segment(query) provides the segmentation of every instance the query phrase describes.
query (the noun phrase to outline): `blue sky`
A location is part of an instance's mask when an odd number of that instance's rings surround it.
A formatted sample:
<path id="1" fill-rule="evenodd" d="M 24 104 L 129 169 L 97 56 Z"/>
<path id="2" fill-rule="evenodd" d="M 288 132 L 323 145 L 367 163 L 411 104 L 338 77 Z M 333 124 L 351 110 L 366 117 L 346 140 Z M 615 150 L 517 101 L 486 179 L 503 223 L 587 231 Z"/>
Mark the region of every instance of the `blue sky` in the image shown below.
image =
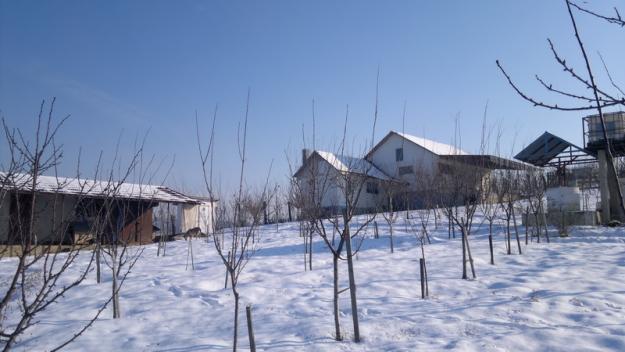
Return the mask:
<path id="1" fill-rule="evenodd" d="M 317 146 L 329 148 L 340 138 L 346 107 L 349 103 L 349 141 L 355 154 L 370 142 L 375 98 L 376 71 L 380 69 L 379 108 L 376 141 L 391 129 L 402 130 L 402 105 L 407 105 L 405 132 L 444 142 L 452 142 L 455 119 L 459 121 L 463 149 L 477 152 L 483 109 L 488 100 L 490 122 L 500 122 L 504 131 L 503 154 L 515 153 L 546 129 L 581 145 L 581 114 L 553 112 L 532 107 L 514 94 L 494 64 L 499 58 L 520 85 L 539 98 L 565 103 L 540 89 L 533 78 L 536 73 L 565 88 L 579 88 L 554 64 L 545 39 L 552 38 L 564 56 L 582 70 L 563 1 L 333 1 L 97 1 L 0 1 L 0 111 L 9 125 L 31 133 L 40 100 L 57 97 L 56 116 L 72 115 L 58 138 L 66 150 L 61 172 L 72 176 L 78 149 L 82 148 L 86 174 L 101 149 L 108 161 L 121 134 L 122 153 L 128 155 L 135 138 L 149 132 L 146 148 L 160 160 L 171 161 L 175 155 L 176 165 L 167 183 L 191 192 L 201 192 L 200 165 L 196 149 L 194 116 L 197 109 L 206 136 L 213 108 L 218 103 L 215 173 L 225 191 L 235 186 L 238 169 L 236 139 L 237 125 L 244 116 L 247 89 L 251 90 L 249 126 L 249 162 L 246 180 L 251 185 L 262 183 L 273 159 L 272 179 L 283 183 L 289 173 L 286 153 L 296 162 L 302 143 L 302 125 L 310 136 L 312 98 L 316 102 Z M 596 52 L 601 51 L 617 81 L 625 75 L 624 31 L 580 14 L 579 23 L 598 71 L 601 66 Z M 596 10 L 607 10 L 617 2 L 605 1 Z M 0 158 L 6 158 L 6 147 L 2 144 Z M 600 81 L 607 82 L 604 74 L 599 71 Z"/>

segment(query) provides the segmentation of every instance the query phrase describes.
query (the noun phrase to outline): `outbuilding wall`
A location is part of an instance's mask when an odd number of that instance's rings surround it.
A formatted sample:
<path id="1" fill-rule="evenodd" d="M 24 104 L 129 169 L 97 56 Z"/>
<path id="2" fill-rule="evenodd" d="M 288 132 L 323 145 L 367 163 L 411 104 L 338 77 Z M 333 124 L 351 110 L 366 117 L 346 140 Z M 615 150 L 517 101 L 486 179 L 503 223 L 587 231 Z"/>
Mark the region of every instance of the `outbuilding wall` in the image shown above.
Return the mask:
<path id="1" fill-rule="evenodd" d="M 412 186 L 416 183 L 417 179 L 416 175 L 423 173 L 427 173 L 434 174 L 437 170 L 438 156 L 430 151 L 395 134 L 391 134 L 384 143 L 379 146 L 367 157 L 373 164 L 391 177 L 398 178 Z M 413 172 L 409 174 L 399 175 L 399 167 L 413 167 Z M 403 161 L 396 161 L 396 157 L 395 153 L 397 148 L 403 148 Z"/>
<path id="2" fill-rule="evenodd" d="M 0 201 L 0 243 L 4 243 L 8 240 L 9 230 L 10 208 L 9 194 L 6 194 Z"/>

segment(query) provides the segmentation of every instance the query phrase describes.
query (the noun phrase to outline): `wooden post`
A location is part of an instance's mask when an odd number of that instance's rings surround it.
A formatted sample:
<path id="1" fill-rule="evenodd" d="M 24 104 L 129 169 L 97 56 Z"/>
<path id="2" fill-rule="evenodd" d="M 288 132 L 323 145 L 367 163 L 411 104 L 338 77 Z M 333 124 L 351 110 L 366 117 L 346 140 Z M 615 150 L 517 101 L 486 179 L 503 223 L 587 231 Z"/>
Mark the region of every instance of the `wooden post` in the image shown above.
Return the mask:
<path id="1" fill-rule="evenodd" d="M 307 240 L 308 242 L 308 236 L 304 234 L 303 227 L 302 229 L 302 224 L 300 224 L 300 235 L 303 237 L 304 241 L 304 264 L 305 272 L 307 269 L 307 259 L 308 249 L 308 245 Z"/>
<path id="2" fill-rule="evenodd" d="M 250 349 L 251 352 L 256 352 L 256 348 L 253 330 L 252 320 L 251 309 L 251 305 L 247 305 L 246 308 L 247 323 Z"/>
<path id="3" fill-rule="evenodd" d="M 313 238 L 314 232 L 312 227 L 311 225 L 308 231 L 310 235 L 309 240 L 308 260 L 309 264 L 309 270 L 312 271 L 312 260 L 313 242 Z"/>
<path id="4" fill-rule="evenodd" d="M 420 273 L 421 291 L 422 299 L 425 299 L 425 274 L 424 259 L 422 258 L 420 258 Z"/>
<path id="5" fill-rule="evenodd" d="M 374 234 L 374 238 L 379 238 L 379 231 L 377 221 L 374 221 L 374 229 L 375 233 Z"/>
<path id="6" fill-rule="evenodd" d="M 429 279 L 428 281 L 427 265 L 425 259 L 426 258 L 423 258 L 424 262 L 424 266 L 425 282 L 425 291 L 426 297 L 429 297 L 429 283 L 428 285 Z"/>
<path id="7" fill-rule="evenodd" d="M 525 217 L 525 241 L 526 247 L 528 244 L 528 233 L 529 211 L 529 207 L 526 208 Z"/>
<path id="8" fill-rule="evenodd" d="M 463 261 L 462 268 L 462 279 L 468 279 L 467 275 L 466 260 L 467 262 L 466 253 L 466 243 L 464 239 L 465 233 L 464 234 L 464 229 L 465 228 L 461 227 L 462 241 L 462 263 Z"/>

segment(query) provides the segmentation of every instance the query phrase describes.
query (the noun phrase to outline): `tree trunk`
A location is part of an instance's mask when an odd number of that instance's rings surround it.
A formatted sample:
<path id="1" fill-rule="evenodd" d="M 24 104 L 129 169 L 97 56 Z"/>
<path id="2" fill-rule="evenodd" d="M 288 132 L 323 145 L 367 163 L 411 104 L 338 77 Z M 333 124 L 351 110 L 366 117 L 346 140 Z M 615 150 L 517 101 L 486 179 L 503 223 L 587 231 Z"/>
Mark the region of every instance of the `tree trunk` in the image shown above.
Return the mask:
<path id="1" fill-rule="evenodd" d="M 228 288 L 227 287 L 229 276 L 229 272 L 228 268 L 226 268 L 225 277 L 224 286 L 224 290 Z M 227 257 L 227 262 L 230 263 L 231 259 L 231 253 L 229 250 Z"/>
<path id="2" fill-rule="evenodd" d="M 394 249 L 393 234 L 393 227 L 391 222 L 389 222 L 390 244 L 390 249 L 391 253 L 394 253 Z"/>
<path id="3" fill-rule="evenodd" d="M 490 264 L 492 265 L 496 264 L 494 262 L 493 241 L 492 230 L 492 221 L 490 221 L 489 224 L 489 234 L 488 241 L 489 239 L 490 257 Z"/>
<path id="4" fill-rule="evenodd" d="M 313 237 L 314 233 L 312 230 L 312 225 L 311 228 L 309 232 L 310 233 L 309 242 L 308 258 L 309 270 L 312 271 L 312 262 L 313 244 Z"/>
<path id="5" fill-rule="evenodd" d="M 113 306 L 113 319 L 117 319 L 121 317 L 119 302 L 119 293 L 117 273 L 117 261 L 116 248 L 112 251 L 116 254 L 112 258 L 112 284 Z"/>
<path id="6" fill-rule="evenodd" d="M 507 242 L 507 254 L 510 255 L 511 255 L 511 242 L 510 223 L 510 217 L 508 216 L 506 220 L 507 222 L 506 226 Z"/>
<path id="7" fill-rule="evenodd" d="M 455 227 L 452 221 L 451 226 L 453 240 L 454 239 L 456 238 Z"/>
<path id="8" fill-rule="evenodd" d="M 340 342 L 342 339 L 340 327 L 339 312 L 339 297 L 338 274 L 338 259 L 339 261 L 338 255 L 333 255 L 333 285 L 334 289 L 333 296 L 333 308 L 335 328 L 335 339 Z"/>
<path id="9" fill-rule="evenodd" d="M 238 327 L 238 319 L 239 299 L 239 295 L 237 291 L 233 288 L 233 291 L 235 300 L 234 319 L 233 340 L 233 352 L 236 352 L 237 348 Z M 234 283 L 233 286 L 234 287 Z"/>
<path id="10" fill-rule="evenodd" d="M 424 265 L 425 283 L 425 295 L 428 296 L 429 296 L 429 289 L 428 280 L 427 267 L 425 258 L 425 254 L 423 241 L 421 241 L 421 245 L 422 257 Z"/>
<path id="11" fill-rule="evenodd" d="M 101 283 L 101 259 L 100 257 L 101 253 L 101 249 L 100 244 L 98 239 L 98 243 L 96 243 L 96 259 L 95 257 L 96 265 L 96 281 L 98 284 Z"/>
<path id="12" fill-rule="evenodd" d="M 466 247 L 468 258 L 470 265 L 473 279 L 477 278 L 476 277 L 474 266 L 474 264 L 470 248 L 468 237 L 468 233 L 466 233 L 464 237 L 464 239 L 466 242 Z"/>
<path id="13" fill-rule="evenodd" d="M 353 321 L 354 337 L 354 342 L 360 342 L 359 324 L 358 317 L 357 301 L 356 292 L 356 287 L 354 271 L 352 254 L 351 241 L 351 237 L 349 227 L 349 222 L 345 221 L 344 239 L 345 239 L 348 268 L 349 282 L 352 314 Z"/>
<path id="14" fill-rule="evenodd" d="M 541 211 L 545 233 L 546 239 L 547 239 L 547 243 L 550 243 L 550 238 L 549 238 L 547 221 L 546 216 L 544 211 Z M 542 204 L 541 203 L 540 209 L 543 210 Z"/>
<path id="15" fill-rule="evenodd" d="M 302 231 L 304 242 L 304 268 L 306 272 L 307 270 L 307 262 L 308 244 L 308 236 L 304 234 Z M 301 227 L 300 228 L 301 230 Z"/>
<path id="16" fill-rule="evenodd" d="M 289 222 L 292 222 L 292 215 L 291 202 L 289 202 L 287 203 L 288 211 L 288 216 Z"/>
<path id="17" fill-rule="evenodd" d="M 467 275 L 466 260 L 466 243 L 464 239 L 465 236 L 465 232 L 463 227 L 461 226 L 462 246 L 462 259 L 463 263 L 462 268 L 462 279 L 468 279 Z"/>
<path id="18" fill-rule="evenodd" d="M 190 258 L 192 270 L 194 270 L 194 260 L 193 255 L 192 238 L 189 234 L 188 237 L 187 241 L 188 241 L 186 265 L 185 264 L 185 269 L 186 271 L 188 269 L 189 261 Z"/>
<path id="19" fill-rule="evenodd" d="M 519 235 L 518 230 L 515 213 L 514 209 L 514 205 L 511 206 L 512 218 L 514 226 L 515 234 L 518 247 L 519 254 L 521 255 L 522 253 L 521 245 Z"/>
<path id="20" fill-rule="evenodd" d="M 535 223 L 536 235 L 537 239 L 537 243 L 540 243 L 541 227 L 539 216 L 538 217 L 539 210 L 536 210 L 534 213 Z"/>

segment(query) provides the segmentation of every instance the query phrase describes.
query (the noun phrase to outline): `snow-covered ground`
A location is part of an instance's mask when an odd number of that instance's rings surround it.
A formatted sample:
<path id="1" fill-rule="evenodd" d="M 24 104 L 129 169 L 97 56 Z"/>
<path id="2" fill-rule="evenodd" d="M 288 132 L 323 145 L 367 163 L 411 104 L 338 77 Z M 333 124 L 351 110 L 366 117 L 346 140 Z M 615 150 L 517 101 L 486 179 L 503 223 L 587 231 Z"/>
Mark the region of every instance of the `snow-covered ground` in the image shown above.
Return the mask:
<path id="1" fill-rule="evenodd" d="M 239 289 L 243 304 L 252 303 L 257 350 L 288 351 L 382 351 L 388 350 L 541 351 L 625 351 L 625 231 L 621 229 L 595 228 L 575 228 L 567 239 L 552 235 L 552 243 L 523 245 L 524 255 L 505 255 L 503 228 L 498 227 L 495 239 L 495 267 L 489 264 L 487 229 L 485 224 L 471 237 L 477 280 L 461 280 L 461 243 L 459 239 L 448 240 L 446 223 L 433 230 L 433 243 L 425 247 L 428 264 L 430 299 L 420 299 L 419 264 L 420 251 L 415 236 L 406 232 L 402 219 L 396 224 L 395 253 L 391 255 L 385 221 L 380 217 L 381 238 L 374 240 L 370 230 L 355 263 L 362 343 L 351 343 L 352 331 L 348 292 L 342 294 L 340 305 L 345 342 L 333 340 L 332 293 L 332 261 L 320 239 L 315 240 L 312 271 L 304 271 L 303 243 L 296 224 L 281 224 L 278 232 L 275 225 L 261 227 L 262 247 L 251 260 L 241 277 Z M 186 269 L 187 242 L 181 241 L 168 243 L 166 257 L 157 257 L 155 245 L 149 245 L 121 291 L 122 319 L 112 320 L 112 310 L 105 311 L 101 319 L 77 341 L 65 349 L 75 351 L 196 351 L 227 350 L 231 348 L 233 298 L 230 289 L 224 289 L 224 268 L 211 245 L 200 239 L 194 241 L 195 270 Z M 110 274 L 98 285 L 91 274 L 89 279 L 39 316 L 40 323 L 22 337 L 15 350 L 46 350 L 70 335 L 93 315 L 110 290 Z M 248 346 L 244 307 L 241 311 L 239 344 L 243 351 Z M 0 262 L 0 279 L 6 280 L 9 262 Z M 346 263 L 341 263 L 341 287 L 347 286 Z"/>

